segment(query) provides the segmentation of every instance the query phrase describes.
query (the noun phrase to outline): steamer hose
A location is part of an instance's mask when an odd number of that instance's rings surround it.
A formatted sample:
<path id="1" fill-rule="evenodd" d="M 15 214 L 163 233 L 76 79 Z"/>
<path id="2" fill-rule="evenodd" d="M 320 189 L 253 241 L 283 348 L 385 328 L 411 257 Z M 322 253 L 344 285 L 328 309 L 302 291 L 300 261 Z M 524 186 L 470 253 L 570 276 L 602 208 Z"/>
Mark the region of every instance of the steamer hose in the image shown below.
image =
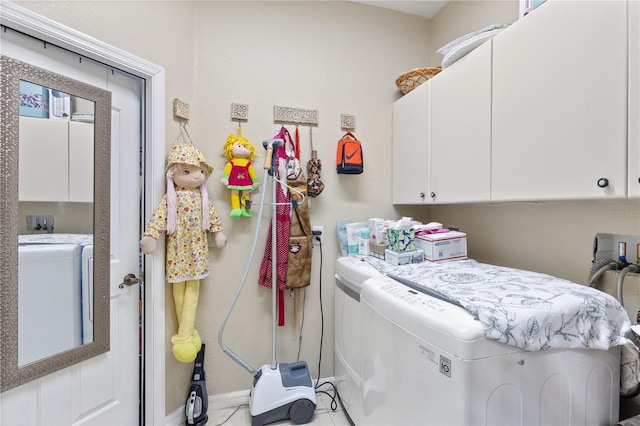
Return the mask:
<path id="1" fill-rule="evenodd" d="M 253 239 L 247 262 L 241 279 L 235 294 L 219 329 L 218 338 L 218 343 L 222 350 L 226 354 L 253 375 L 257 372 L 257 371 L 244 360 L 225 345 L 223 341 L 223 332 L 245 284 L 250 270 L 251 264 L 255 254 L 263 210 L 266 191 L 265 189 L 261 193 L 259 210 Z M 262 182 L 266 182 L 269 170 L 265 170 Z"/>

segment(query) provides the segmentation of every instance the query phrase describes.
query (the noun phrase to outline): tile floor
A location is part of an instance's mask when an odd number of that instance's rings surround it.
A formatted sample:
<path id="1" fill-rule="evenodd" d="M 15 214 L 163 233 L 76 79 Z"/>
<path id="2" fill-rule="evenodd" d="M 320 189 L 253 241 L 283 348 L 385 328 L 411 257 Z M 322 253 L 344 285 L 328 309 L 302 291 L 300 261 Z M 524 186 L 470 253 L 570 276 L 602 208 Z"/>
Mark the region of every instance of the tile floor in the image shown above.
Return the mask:
<path id="1" fill-rule="evenodd" d="M 313 419 L 308 425 L 339 426 L 350 426 L 349 421 L 339 403 L 337 403 L 337 407 L 334 412 L 331 408 L 331 398 L 325 394 L 319 393 L 317 396 L 317 404 Z M 209 418 L 207 426 L 220 426 L 224 423 L 224 426 L 251 426 L 251 417 L 248 404 L 244 404 L 238 408 L 236 407 L 213 410 L 209 410 L 208 414 Z M 290 420 L 273 423 L 270 425 L 291 425 Z"/>

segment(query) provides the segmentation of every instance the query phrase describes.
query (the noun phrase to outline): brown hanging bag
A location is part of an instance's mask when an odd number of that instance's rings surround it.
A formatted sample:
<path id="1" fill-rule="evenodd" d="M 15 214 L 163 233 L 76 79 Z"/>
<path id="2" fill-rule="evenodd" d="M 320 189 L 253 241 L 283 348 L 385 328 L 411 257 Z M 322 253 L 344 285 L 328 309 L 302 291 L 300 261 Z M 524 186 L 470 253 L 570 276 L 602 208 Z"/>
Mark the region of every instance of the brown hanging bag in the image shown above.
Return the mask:
<path id="1" fill-rule="evenodd" d="M 287 271 L 287 287 L 293 289 L 305 287 L 310 284 L 311 270 L 312 246 L 312 231 L 310 221 L 308 203 L 308 193 L 307 180 L 301 167 L 297 175 L 288 177 L 287 184 L 289 187 L 289 196 L 292 201 L 291 224 L 289 236 L 289 247 Z M 294 150 L 294 156 L 299 159 L 299 152 L 298 133 L 296 128 L 296 144 Z"/>

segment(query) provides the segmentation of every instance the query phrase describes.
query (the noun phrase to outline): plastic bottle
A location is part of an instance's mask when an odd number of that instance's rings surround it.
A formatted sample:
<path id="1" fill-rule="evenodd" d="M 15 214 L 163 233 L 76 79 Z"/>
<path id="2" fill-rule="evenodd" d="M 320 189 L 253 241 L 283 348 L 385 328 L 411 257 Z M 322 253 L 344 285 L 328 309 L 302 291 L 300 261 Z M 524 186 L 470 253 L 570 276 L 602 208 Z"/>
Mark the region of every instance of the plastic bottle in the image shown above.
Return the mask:
<path id="1" fill-rule="evenodd" d="M 369 231 L 361 231 L 360 233 L 359 244 L 359 250 L 358 250 L 360 255 L 370 255 L 370 238 L 371 236 Z"/>

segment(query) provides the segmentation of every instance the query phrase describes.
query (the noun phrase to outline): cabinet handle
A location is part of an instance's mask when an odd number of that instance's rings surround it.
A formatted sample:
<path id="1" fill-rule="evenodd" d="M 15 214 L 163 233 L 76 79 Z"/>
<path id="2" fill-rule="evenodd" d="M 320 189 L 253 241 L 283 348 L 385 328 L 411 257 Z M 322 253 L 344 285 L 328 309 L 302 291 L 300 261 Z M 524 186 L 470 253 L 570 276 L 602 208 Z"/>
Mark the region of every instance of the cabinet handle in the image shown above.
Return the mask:
<path id="1" fill-rule="evenodd" d="M 599 178 L 597 182 L 598 187 L 603 188 L 607 187 L 609 184 L 609 180 L 606 178 Z"/>
<path id="2" fill-rule="evenodd" d="M 430 195 L 431 198 L 435 198 L 436 197 L 436 193 L 435 192 L 431 192 Z"/>
<path id="3" fill-rule="evenodd" d="M 425 193 L 421 192 L 419 195 L 421 199 L 424 199 L 425 197 Z"/>

